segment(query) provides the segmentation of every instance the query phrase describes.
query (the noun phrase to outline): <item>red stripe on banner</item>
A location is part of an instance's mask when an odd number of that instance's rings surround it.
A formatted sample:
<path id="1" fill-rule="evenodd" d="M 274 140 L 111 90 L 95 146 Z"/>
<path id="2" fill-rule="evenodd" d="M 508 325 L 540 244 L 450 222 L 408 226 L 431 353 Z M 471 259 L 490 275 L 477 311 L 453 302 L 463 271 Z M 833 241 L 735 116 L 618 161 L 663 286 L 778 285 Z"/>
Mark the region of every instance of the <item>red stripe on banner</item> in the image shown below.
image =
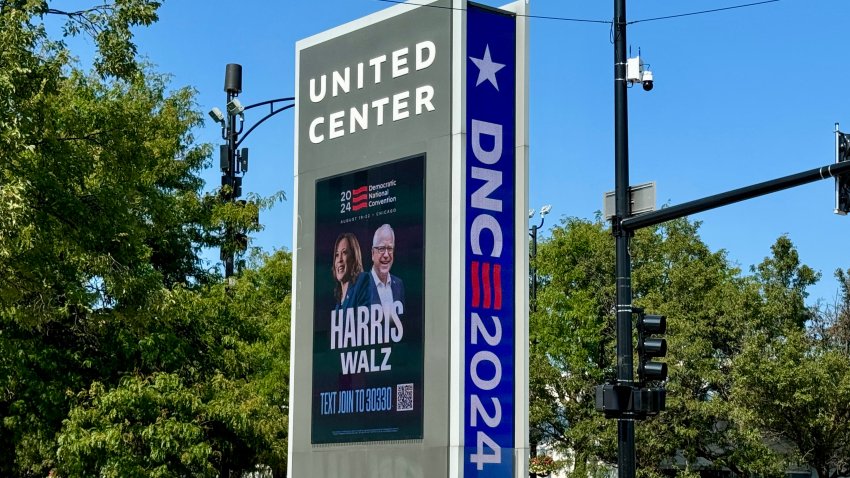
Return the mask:
<path id="1" fill-rule="evenodd" d="M 494 308 L 497 310 L 501 310 L 502 306 L 502 296 L 501 273 L 501 264 L 494 264 L 494 278 L 495 300 Z"/>
<path id="2" fill-rule="evenodd" d="M 368 203 L 367 202 L 363 202 L 352 206 L 352 210 L 354 211 L 358 211 L 360 210 L 368 207 Z"/>
<path id="3" fill-rule="evenodd" d="M 367 195 L 365 194 L 361 195 L 352 197 L 352 201 L 356 203 L 357 202 L 365 201 L 367 199 Z"/>
<path id="4" fill-rule="evenodd" d="M 352 190 L 352 195 L 356 195 L 364 193 L 368 190 L 368 187 L 364 185 L 365 186 L 360 187 L 356 189 Z"/>
<path id="5" fill-rule="evenodd" d="M 479 261 L 471 261 L 471 268 L 470 275 L 472 286 L 472 307 L 479 307 L 480 303 L 480 295 L 479 272 Z"/>
<path id="6" fill-rule="evenodd" d="M 492 292 L 491 290 L 490 267 L 490 263 L 483 263 L 482 274 L 482 280 L 484 284 L 484 301 L 483 308 L 491 308 L 491 296 Z"/>

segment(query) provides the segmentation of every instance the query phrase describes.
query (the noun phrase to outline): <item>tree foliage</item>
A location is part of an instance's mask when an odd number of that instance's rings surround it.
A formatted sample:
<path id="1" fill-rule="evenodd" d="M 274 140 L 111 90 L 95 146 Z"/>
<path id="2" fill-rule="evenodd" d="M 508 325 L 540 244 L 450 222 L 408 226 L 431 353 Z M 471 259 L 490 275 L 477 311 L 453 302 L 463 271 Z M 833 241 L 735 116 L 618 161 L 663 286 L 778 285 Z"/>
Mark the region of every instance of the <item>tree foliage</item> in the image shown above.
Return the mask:
<path id="1" fill-rule="evenodd" d="M 733 396 L 737 404 L 736 411 L 741 422 L 762 431 L 766 439 L 780 447 L 790 448 L 792 461 L 807 464 L 817 471 L 819 477 L 836 478 L 850 473 L 850 405 L 847 398 L 850 393 L 850 359 L 844 351 L 816 343 L 803 329 L 789 329 L 781 338 L 772 338 L 762 335 L 752 338 L 737 361 L 736 378 Z"/>
<path id="2" fill-rule="evenodd" d="M 530 418 L 533 440 L 554 443 L 574 453 L 578 477 L 586 466 L 593 467 L 595 459 L 615 459 L 614 432 L 602 416 L 594 411 L 594 386 L 612 372 L 613 324 L 607 320 L 614 306 L 614 248 L 610 235 L 603 234 L 601 224 L 570 218 L 562 227 L 552 229 L 551 239 L 539 246 L 535 263 L 542 283 L 538 286 L 537 310 L 530 315 Z"/>
<path id="3" fill-rule="evenodd" d="M 61 11 L 42 0 L 0 0 L 0 145 L 5 155 L 0 167 L 0 476 L 44 476 L 53 468 L 62 476 L 232 476 L 260 465 L 280 476 L 285 467 L 288 326 L 289 256 L 283 252 L 256 256 L 241 278 L 230 288 L 201 258 L 202 248 L 226 246 L 221 239 L 226 224 L 256 232 L 255 212 L 279 198 L 251 198 L 247 205 L 222 204 L 216 194 L 204 193 L 200 172 L 209 162 L 210 146 L 196 145 L 191 131 L 202 124 L 190 88 L 172 89 L 166 78 L 136 60 L 131 29 L 155 22 L 158 1 L 120 0 L 81 11 Z M 91 34 L 98 48 L 92 74 L 81 71 L 62 41 L 48 38 L 41 19 L 49 14 L 67 18 L 66 34 Z"/>
<path id="4" fill-rule="evenodd" d="M 791 363 L 758 362 L 758 353 L 767 341 L 779 348 L 791 347 L 793 336 L 810 337 L 805 326 L 816 320 L 822 312 L 805 306 L 806 288 L 819 279 L 819 274 L 801 263 L 797 251 L 787 236 L 778 238 L 769 255 L 747 275 L 729 261 L 724 251 L 712 252 L 698 236 L 699 224 L 677 219 L 656 228 L 639 231 L 630 242 L 633 273 L 633 304 L 668 317 L 668 353 L 667 410 L 657 417 L 638 423 L 637 434 L 639 472 L 646 477 L 673 472 L 686 474 L 709 470 L 729 470 L 740 476 L 780 476 L 791 463 L 814 463 L 802 453 L 787 454 L 788 436 L 781 445 L 770 437 L 777 436 L 759 417 L 775 416 L 776 408 L 754 401 L 747 393 L 755 393 L 767 366 L 790 367 Z M 537 311 L 531 314 L 531 364 L 532 438 L 563 449 L 572 458 L 575 476 L 584 476 L 605 464 L 616 465 L 616 424 L 594 410 L 594 386 L 614 377 L 614 240 L 604 223 L 569 218 L 551 231 L 551 237 L 539 247 L 536 265 L 541 276 Z M 850 378 L 840 364 L 847 364 L 847 356 L 834 358 L 833 377 L 812 375 L 808 378 L 822 387 L 821 398 L 839 377 Z M 784 389 L 788 407 L 810 407 L 811 402 L 792 402 L 794 384 L 773 384 Z M 833 435 L 830 442 L 846 455 L 842 436 Z M 781 399 L 778 390 L 762 389 L 764 399 Z M 797 348 L 784 354 L 803 353 L 816 357 L 813 348 Z M 821 330 L 838 331 L 840 327 L 826 324 Z M 830 412 L 834 418 L 843 409 L 839 407 Z"/>
<path id="5" fill-rule="evenodd" d="M 219 476 L 252 469 L 260 463 L 281 475 L 285 470 L 286 458 L 288 355 L 282 356 L 289 347 L 288 302 L 290 261 L 288 253 L 279 252 L 271 256 L 257 256 L 255 266 L 245 271 L 233 287 L 226 288 L 219 283 L 199 290 L 175 289 L 161 314 L 173 323 L 157 325 L 155 336 L 143 339 L 149 360 L 154 363 L 161 362 L 163 354 L 176 355 L 168 358 L 170 373 L 147 370 L 123 376 L 117 386 L 107 387 L 99 381 L 78 395 L 59 435 L 59 463 L 72 477 L 117 471 L 115 476 L 143 476 L 156 470 L 156 476 Z"/>

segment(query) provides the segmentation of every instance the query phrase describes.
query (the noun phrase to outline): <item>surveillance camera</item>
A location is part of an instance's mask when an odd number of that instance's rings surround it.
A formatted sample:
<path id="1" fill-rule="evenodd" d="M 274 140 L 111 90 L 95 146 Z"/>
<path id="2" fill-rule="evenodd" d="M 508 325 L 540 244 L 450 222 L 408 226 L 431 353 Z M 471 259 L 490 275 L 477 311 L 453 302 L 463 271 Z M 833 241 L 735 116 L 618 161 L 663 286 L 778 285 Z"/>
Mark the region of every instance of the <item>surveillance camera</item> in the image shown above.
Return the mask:
<path id="1" fill-rule="evenodd" d="M 228 114 L 233 115 L 238 115 L 243 113 L 245 109 L 237 98 L 233 98 L 227 105 Z"/>
<path id="2" fill-rule="evenodd" d="M 213 107 L 209 112 L 210 117 L 215 121 L 218 123 L 222 123 L 222 125 L 225 121 L 225 120 L 224 116 L 220 109 L 216 107 Z"/>
<path id="3" fill-rule="evenodd" d="M 652 72 L 649 70 L 644 70 L 642 77 L 642 86 L 645 91 L 651 91 L 654 85 Z"/>

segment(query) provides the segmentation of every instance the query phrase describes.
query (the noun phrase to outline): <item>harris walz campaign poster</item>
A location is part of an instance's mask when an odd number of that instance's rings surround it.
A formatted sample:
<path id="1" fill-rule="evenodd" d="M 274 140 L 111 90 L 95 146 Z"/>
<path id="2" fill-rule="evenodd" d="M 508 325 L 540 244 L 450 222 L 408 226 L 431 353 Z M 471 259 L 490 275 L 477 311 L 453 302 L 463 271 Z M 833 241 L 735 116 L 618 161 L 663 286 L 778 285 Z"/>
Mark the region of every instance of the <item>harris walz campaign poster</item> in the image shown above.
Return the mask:
<path id="1" fill-rule="evenodd" d="M 423 428 L 424 302 L 424 154 L 316 181 L 316 223 L 312 392 L 312 444 L 324 444 L 413 439 L 422 439 Z"/>

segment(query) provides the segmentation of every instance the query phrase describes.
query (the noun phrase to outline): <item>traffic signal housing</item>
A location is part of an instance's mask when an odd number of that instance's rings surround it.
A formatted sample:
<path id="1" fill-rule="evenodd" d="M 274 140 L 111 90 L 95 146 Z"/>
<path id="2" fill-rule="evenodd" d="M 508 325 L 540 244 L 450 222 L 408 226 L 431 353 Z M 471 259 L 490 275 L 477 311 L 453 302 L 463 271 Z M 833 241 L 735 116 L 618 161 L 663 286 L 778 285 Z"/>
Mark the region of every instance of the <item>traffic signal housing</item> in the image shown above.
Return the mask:
<path id="1" fill-rule="evenodd" d="M 595 387 L 595 407 L 597 411 L 604 413 L 606 418 L 628 418 L 641 420 L 651 416 L 657 415 L 666 408 L 666 390 L 662 388 L 645 388 L 628 385 L 618 385 L 614 383 L 606 383 Z"/>
<path id="2" fill-rule="evenodd" d="M 667 326 L 666 317 L 662 315 L 650 315 L 645 313 L 643 309 L 634 308 L 637 315 L 637 325 L 638 339 L 637 343 L 638 359 L 638 376 L 641 384 L 650 381 L 662 381 L 666 379 L 668 372 L 666 363 L 652 360 L 665 357 L 667 353 L 667 344 L 666 339 L 652 336 L 665 334 Z"/>
<path id="3" fill-rule="evenodd" d="M 846 173 L 845 174 L 836 176 L 836 199 L 835 214 L 847 215 L 850 210 L 850 174 Z M 842 163 L 846 161 L 850 161 L 850 134 L 838 131 L 836 123 L 836 163 Z"/>

